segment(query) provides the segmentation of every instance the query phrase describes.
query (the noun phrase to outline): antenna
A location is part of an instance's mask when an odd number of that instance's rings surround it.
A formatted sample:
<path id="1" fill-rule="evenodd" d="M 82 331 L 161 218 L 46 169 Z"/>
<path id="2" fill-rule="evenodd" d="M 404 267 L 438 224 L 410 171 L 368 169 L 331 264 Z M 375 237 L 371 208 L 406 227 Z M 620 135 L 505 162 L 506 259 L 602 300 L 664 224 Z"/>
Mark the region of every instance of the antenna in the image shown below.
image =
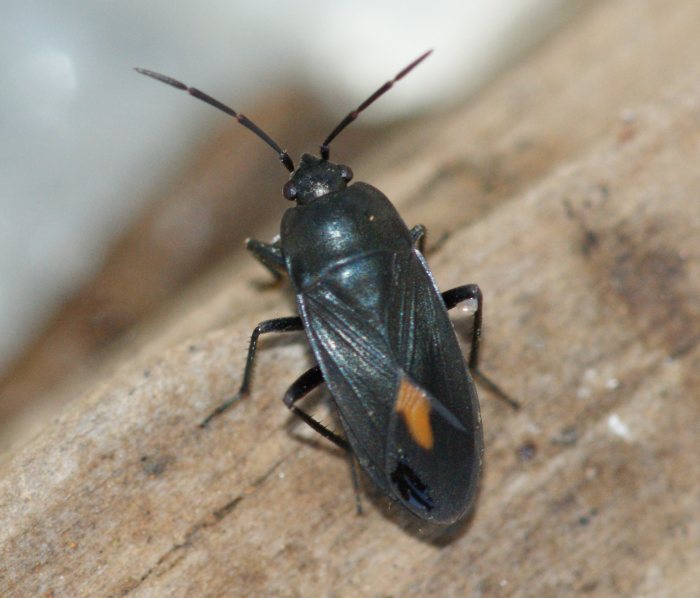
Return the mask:
<path id="1" fill-rule="evenodd" d="M 197 89 L 165 75 L 145 69 L 135 67 L 135 70 L 139 73 L 181 90 L 185 91 L 194 97 L 216 108 L 233 117 L 242 125 L 251 131 L 258 137 L 276 151 L 280 160 L 283 165 L 290 173 L 294 171 L 294 164 L 287 152 L 283 150 L 272 138 L 248 118 L 201 91 Z"/>
<path id="2" fill-rule="evenodd" d="M 403 69 L 391 80 L 386 82 L 355 109 L 348 114 L 332 131 L 320 146 L 320 155 L 323 160 L 329 159 L 329 144 L 334 140 L 336 136 L 359 116 L 359 114 L 390 89 L 397 82 L 410 72 L 431 54 L 433 50 L 431 49 L 423 54 Z"/>

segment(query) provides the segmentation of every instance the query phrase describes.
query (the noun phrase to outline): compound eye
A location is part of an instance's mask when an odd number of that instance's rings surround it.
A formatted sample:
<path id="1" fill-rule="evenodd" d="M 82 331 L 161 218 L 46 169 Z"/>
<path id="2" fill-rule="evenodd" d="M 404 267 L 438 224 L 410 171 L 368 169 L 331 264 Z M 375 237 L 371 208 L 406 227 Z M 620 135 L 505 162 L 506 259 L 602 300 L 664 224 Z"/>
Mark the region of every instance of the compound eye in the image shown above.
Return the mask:
<path id="1" fill-rule="evenodd" d="M 291 180 L 284 184 L 283 191 L 283 196 L 288 200 L 294 200 L 297 196 L 297 188 L 295 182 Z"/>
<path id="2" fill-rule="evenodd" d="M 352 169 L 348 166 L 344 165 L 339 165 L 341 178 L 342 178 L 347 182 L 351 181 L 353 177 L 353 173 Z"/>

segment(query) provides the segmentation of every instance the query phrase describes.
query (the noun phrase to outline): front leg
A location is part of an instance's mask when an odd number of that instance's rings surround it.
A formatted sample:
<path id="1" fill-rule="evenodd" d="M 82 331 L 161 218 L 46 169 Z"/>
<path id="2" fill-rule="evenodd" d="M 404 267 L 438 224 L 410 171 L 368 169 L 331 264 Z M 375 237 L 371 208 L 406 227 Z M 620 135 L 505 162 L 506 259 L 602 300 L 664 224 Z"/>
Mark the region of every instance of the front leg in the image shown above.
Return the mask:
<path id="1" fill-rule="evenodd" d="M 420 224 L 413 227 L 410 231 L 411 236 L 414 247 L 418 249 L 421 254 L 425 255 L 426 230 L 425 226 Z"/>
<path id="2" fill-rule="evenodd" d="M 283 274 L 286 274 L 286 270 L 284 256 L 282 252 L 279 235 L 277 235 L 271 243 L 266 243 L 250 238 L 246 240 L 246 247 L 260 263 L 269 270 L 277 281 L 281 279 Z"/>

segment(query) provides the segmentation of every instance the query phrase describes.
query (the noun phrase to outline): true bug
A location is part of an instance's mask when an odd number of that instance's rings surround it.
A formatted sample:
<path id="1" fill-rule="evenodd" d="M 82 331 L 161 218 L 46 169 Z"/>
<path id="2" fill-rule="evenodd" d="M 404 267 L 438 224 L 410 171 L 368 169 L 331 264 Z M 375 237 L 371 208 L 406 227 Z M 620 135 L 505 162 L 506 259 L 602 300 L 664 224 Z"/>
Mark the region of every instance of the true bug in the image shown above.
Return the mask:
<path id="1" fill-rule="evenodd" d="M 421 519 L 443 524 L 453 523 L 468 513 L 477 491 L 483 455 L 482 429 L 477 394 L 469 369 L 502 397 L 503 393 L 479 373 L 478 362 L 483 302 L 478 285 L 468 284 L 440 293 L 423 255 L 425 229 L 420 224 L 409 230 L 390 201 L 377 189 L 363 182 L 348 185 L 353 176 L 350 167 L 329 162 L 329 143 L 366 108 L 431 54 L 430 50 L 413 61 L 345 117 L 321 144 L 319 158 L 305 153 L 298 167 L 273 139 L 249 119 L 206 94 L 169 77 L 142 68 L 136 71 L 182 90 L 232 116 L 276 151 L 291 177 L 282 190 L 284 197 L 297 203 L 283 215 L 280 234 L 270 244 L 248 239 L 247 247 L 257 259 L 277 276 L 287 273 L 295 290 L 299 316 L 262 321 L 252 332 L 241 389 L 202 422 L 203 426 L 248 394 L 259 335 L 272 332 L 305 330 L 317 363 L 290 386 L 283 399 L 286 406 L 320 434 L 351 453 L 378 487 Z M 296 403 L 324 381 L 331 392 L 345 434 L 342 438 L 297 407 Z M 446 310 L 469 301 L 476 304 L 468 369 Z"/>

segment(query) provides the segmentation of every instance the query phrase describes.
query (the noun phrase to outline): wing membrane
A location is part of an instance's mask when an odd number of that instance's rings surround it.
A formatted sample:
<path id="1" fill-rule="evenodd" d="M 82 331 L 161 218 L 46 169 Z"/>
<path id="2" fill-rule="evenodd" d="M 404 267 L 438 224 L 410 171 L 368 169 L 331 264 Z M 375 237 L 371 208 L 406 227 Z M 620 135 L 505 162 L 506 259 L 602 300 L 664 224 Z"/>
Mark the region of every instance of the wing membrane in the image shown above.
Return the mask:
<path id="1" fill-rule="evenodd" d="M 388 462 L 409 448 L 410 439 L 397 424 L 395 405 L 400 381 L 405 375 L 427 391 L 433 400 L 433 424 L 450 425 L 454 433 L 464 434 L 478 415 L 474 407 L 476 397 L 442 299 L 422 257 L 414 252 L 378 252 L 365 255 L 336 267 L 318 278 L 318 282 L 299 296 L 299 306 L 313 350 L 333 396 L 343 398 L 337 405 L 349 442 L 363 465 L 388 484 L 385 474 Z"/>

